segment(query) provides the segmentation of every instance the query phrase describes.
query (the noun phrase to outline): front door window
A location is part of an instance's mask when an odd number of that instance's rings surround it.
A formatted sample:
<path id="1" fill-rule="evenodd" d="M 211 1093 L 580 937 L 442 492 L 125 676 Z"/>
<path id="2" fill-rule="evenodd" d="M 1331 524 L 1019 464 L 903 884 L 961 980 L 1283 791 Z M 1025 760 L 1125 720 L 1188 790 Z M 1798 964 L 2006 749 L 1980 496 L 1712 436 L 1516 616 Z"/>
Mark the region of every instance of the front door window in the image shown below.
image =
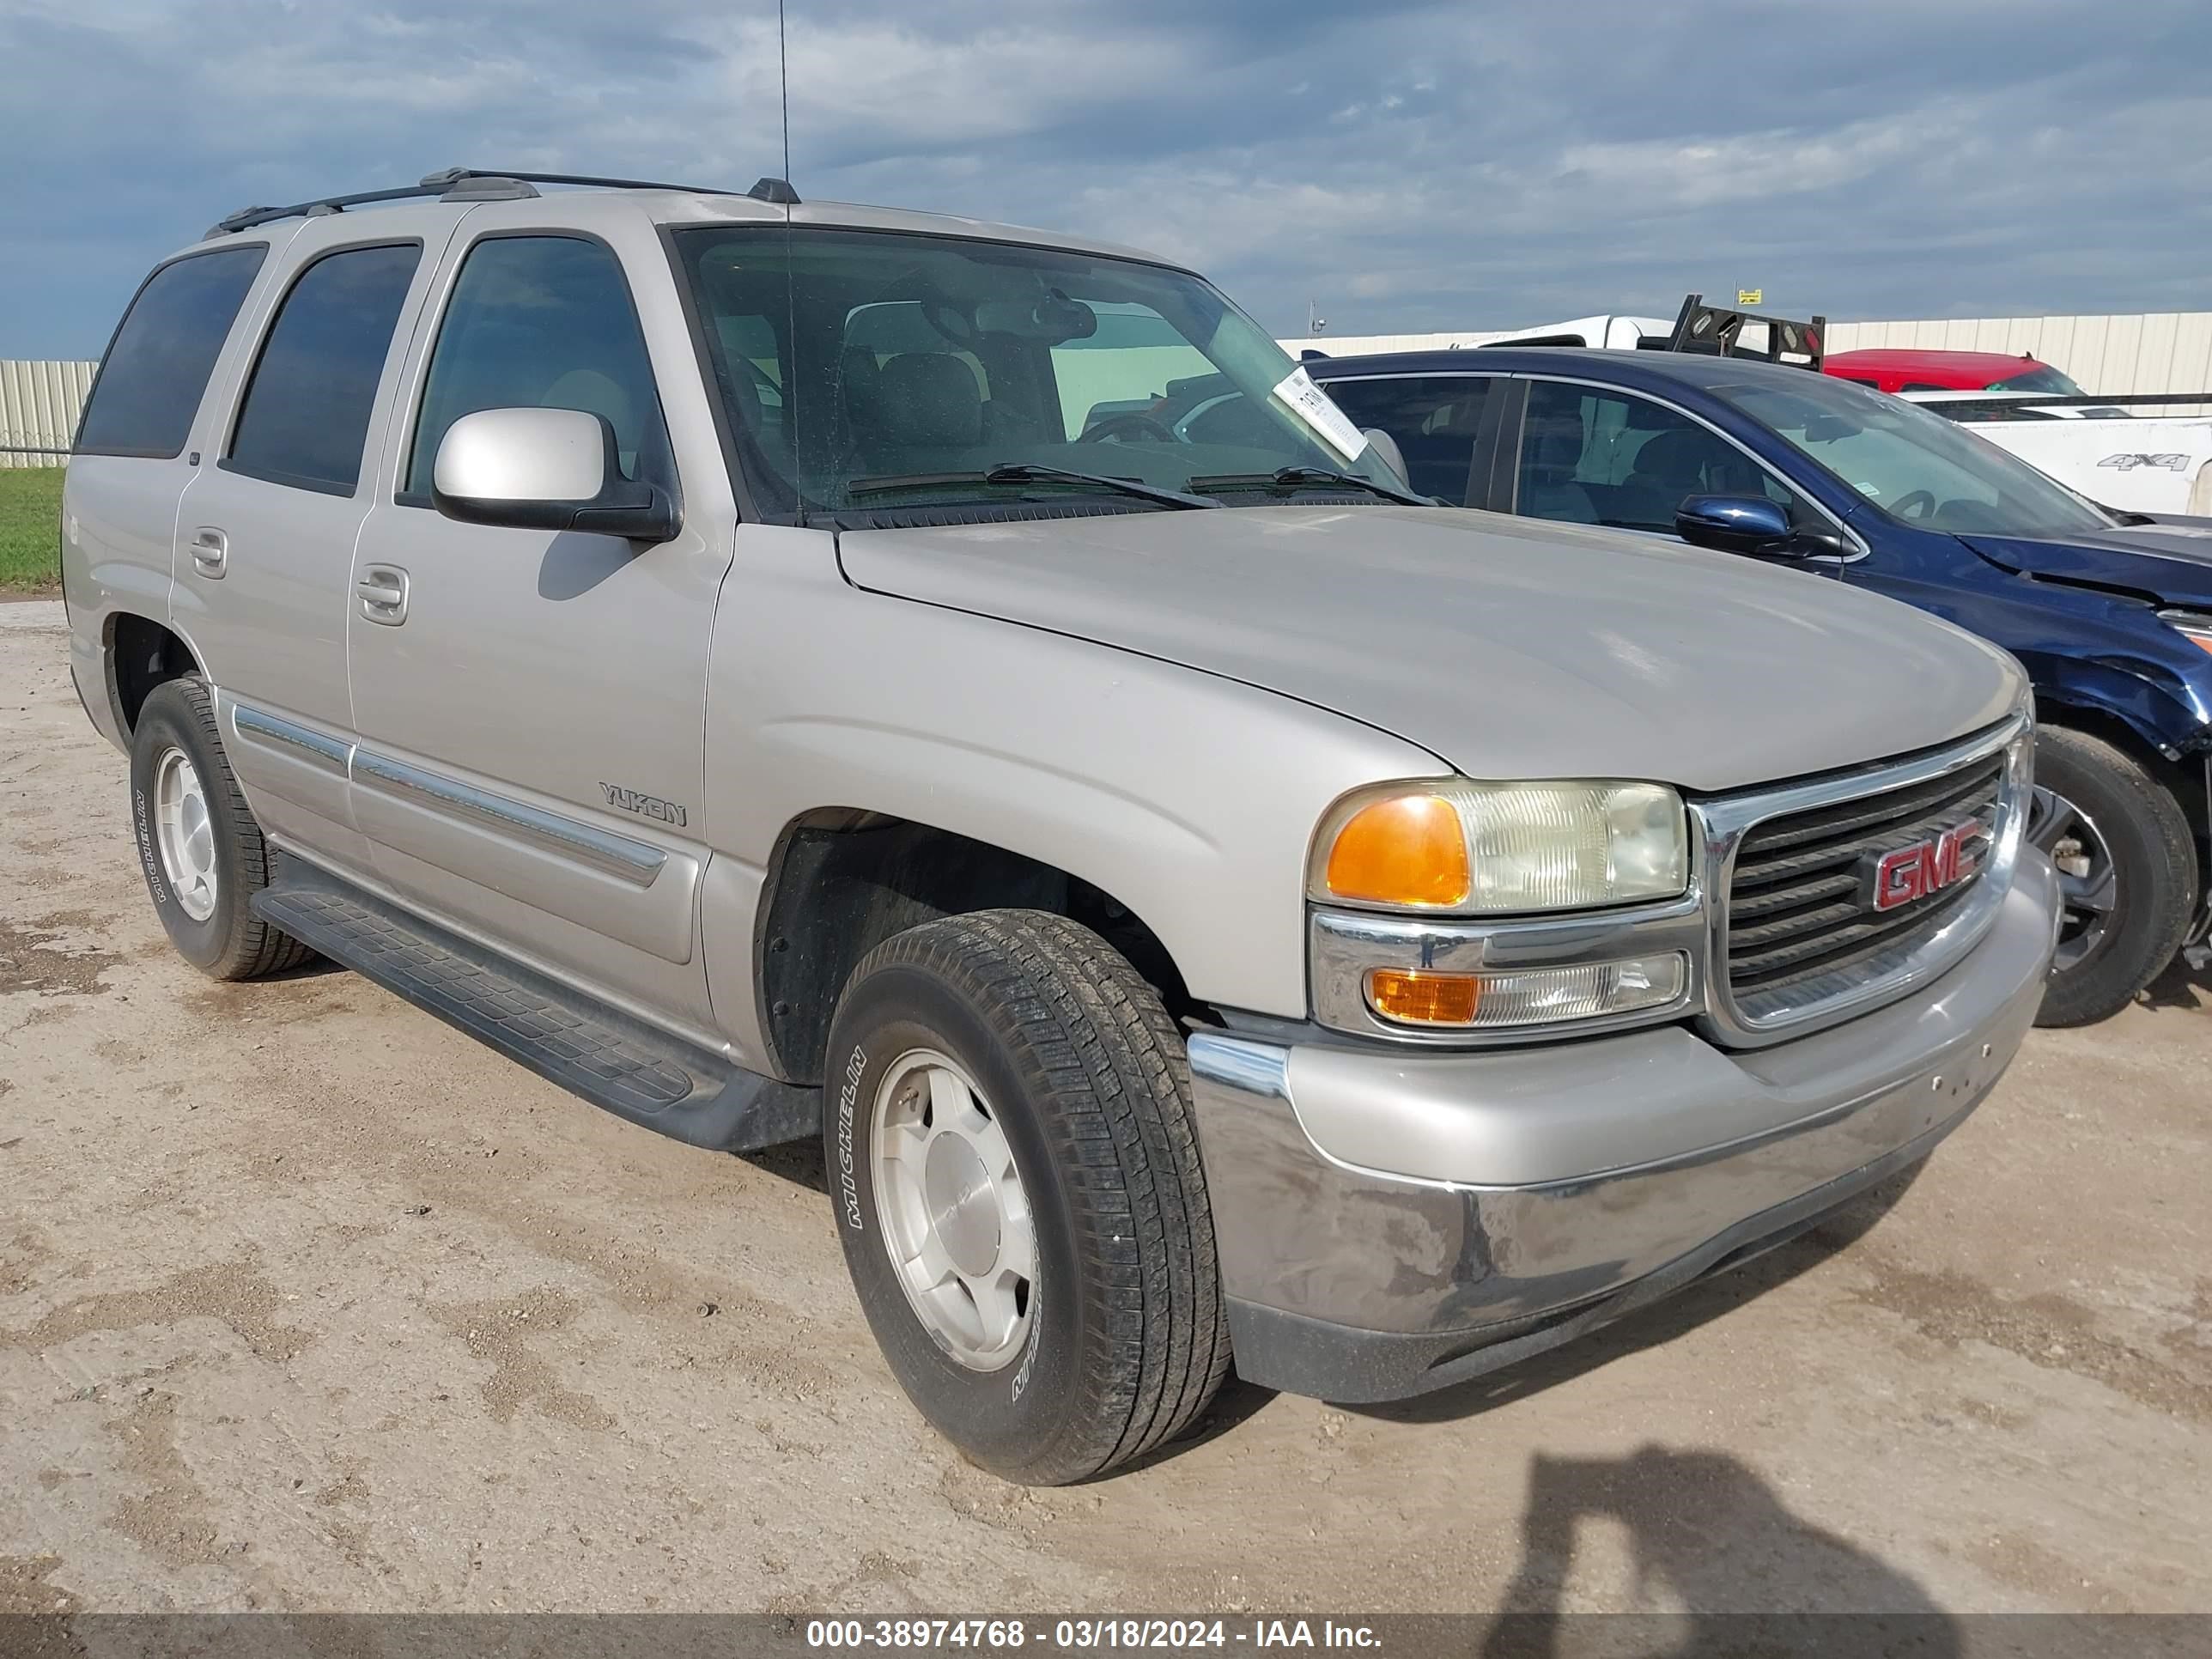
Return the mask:
<path id="1" fill-rule="evenodd" d="M 1676 512 L 1686 499 L 1697 495 L 1765 496 L 1799 514 L 1798 498 L 1765 468 L 1714 431 L 1662 404 L 1632 394 L 1559 381 L 1534 380 L 1529 386 L 1516 477 L 1516 513 L 1560 521 L 1674 533 Z"/>

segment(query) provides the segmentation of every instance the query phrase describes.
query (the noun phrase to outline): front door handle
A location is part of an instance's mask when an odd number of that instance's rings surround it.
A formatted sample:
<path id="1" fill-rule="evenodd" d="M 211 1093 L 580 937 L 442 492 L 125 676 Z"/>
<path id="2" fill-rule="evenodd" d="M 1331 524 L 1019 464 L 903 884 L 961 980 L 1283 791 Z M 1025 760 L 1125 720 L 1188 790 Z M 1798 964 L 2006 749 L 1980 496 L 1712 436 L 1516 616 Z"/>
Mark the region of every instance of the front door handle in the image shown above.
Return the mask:
<path id="1" fill-rule="evenodd" d="M 212 580 L 222 578 L 227 569 L 228 541 L 226 533 L 217 527 L 204 526 L 195 530 L 190 550 L 194 567 L 202 575 Z"/>
<path id="2" fill-rule="evenodd" d="M 409 574 L 398 567 L 375 563 L 364 568 L 356 583 L 362 616 L 370 622 L 388 626 L 398 626 L 406 620 L 410 588 Z"/>

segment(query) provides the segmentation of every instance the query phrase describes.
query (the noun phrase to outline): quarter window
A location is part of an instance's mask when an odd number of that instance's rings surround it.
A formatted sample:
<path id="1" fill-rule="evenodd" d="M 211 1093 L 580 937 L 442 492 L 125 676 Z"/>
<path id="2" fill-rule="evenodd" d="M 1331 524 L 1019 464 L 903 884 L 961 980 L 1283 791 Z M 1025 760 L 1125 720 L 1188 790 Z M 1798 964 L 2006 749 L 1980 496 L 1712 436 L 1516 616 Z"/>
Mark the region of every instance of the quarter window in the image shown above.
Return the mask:
<path id="1" fill-rule="evenodd" d="M 1529 385 L 1517 475 L 1516 513 L 1555 520 L 1673 533 L 1676 511 L 1686 498 L 1694 495 L 1763 495 L 1798 513 L 1796 495 L 1751 457 L 1705 426 L 1650 399 L 1555 381 L 1536 380 Z"/>
<path id="2" fill-rule="evenodd" d="M 662 414 L 638 317 L 617 259 L 603 244 L 570 235 L 486 237 L 471 249 L 463 264 L 434 349 L 416 426 L 402 500 L 417 505 L 428 503 L 438 447 L 452 422 L 470 413 L 501 407 L 564 408 L 601 416 L 612 427 L 623 477 L 672 483 Z M 750 355 L 765 343 L 742 332 L 731 342 L 752 373 L 770 379 Z"/>
<path id="3" fill-rule="evenodd" d="M 265 246 L 253 243 L 179 258 L 155 270 L 136 296 L 100 366 L 74 447 L 78 453 L 172 459 L 181 453 L 217 356 L 266 254 Z"/>
<path id="4" fill-rule="evenodd" d="M 1467 504 L 1477 428 L 1491 384 L 1489 376 L 1441 375 L 1328 381 L 1324 386 L 1332 399 L 1360 428 L 1377 428 L 1389 434 L 1405 460 L 1410 484 L 1415 491 L 1462 505 Z"/>
<path id="5" fill-rule="evenodd" d="M 378 390 L 400 313 L 420 258 L 420 246 L 409 243 L 343 250 L 317 258 L 293 283 L 269 331 L 240 406 L 226 468 L 275 483 L 349 495 L 357 485 Z"/>

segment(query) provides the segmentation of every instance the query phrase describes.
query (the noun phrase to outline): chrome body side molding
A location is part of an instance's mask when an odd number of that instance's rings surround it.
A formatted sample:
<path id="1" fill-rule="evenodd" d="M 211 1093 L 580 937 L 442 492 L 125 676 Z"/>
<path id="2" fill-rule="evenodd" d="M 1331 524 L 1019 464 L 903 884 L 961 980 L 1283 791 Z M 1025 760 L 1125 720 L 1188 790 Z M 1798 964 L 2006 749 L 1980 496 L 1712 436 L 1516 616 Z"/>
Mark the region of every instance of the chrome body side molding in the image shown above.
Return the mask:
<path id="1" fill-rule="evenodd" d="M 554 854 L 577 860 L 642 889 L 651 886 L 668 860 L 664 850 L 366 750 L 356 749 L 351 764 L 354 782 L 473 820 L 502 834 L 516 836 Z"/>

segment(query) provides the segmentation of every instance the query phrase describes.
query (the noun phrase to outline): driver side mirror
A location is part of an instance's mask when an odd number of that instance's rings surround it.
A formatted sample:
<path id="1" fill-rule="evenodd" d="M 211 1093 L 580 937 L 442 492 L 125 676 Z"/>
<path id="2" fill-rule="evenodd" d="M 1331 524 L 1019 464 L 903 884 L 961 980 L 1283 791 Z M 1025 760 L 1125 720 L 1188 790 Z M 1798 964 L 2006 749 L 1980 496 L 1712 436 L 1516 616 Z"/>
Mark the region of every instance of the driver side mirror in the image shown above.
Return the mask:
<path id="1" fill-rule="evenodd" d="M 508 407 L 475 411 L 452 422 L 440 444 L 434 468 L 433 500 L 438 512 L 458 521 L 498 526 L 607 534 L 647 544 L 668 541 L 677 534 L 681 519 L 672 495 L 655 483 L 627 481 L 622 475 L 614 428 L 604 416 L 568 408 Z"/>
<path id="2" fill-rule="evenodd" d="M 1830 550 L 1808 545 L 1808 538 L 1794 529 L 1785 507 L 1763 496 L 1695 495 L 1684 500 L 1675 515 L 1675 530 L 1686 543 L 1724 552 L 1799 558 Z"/>

